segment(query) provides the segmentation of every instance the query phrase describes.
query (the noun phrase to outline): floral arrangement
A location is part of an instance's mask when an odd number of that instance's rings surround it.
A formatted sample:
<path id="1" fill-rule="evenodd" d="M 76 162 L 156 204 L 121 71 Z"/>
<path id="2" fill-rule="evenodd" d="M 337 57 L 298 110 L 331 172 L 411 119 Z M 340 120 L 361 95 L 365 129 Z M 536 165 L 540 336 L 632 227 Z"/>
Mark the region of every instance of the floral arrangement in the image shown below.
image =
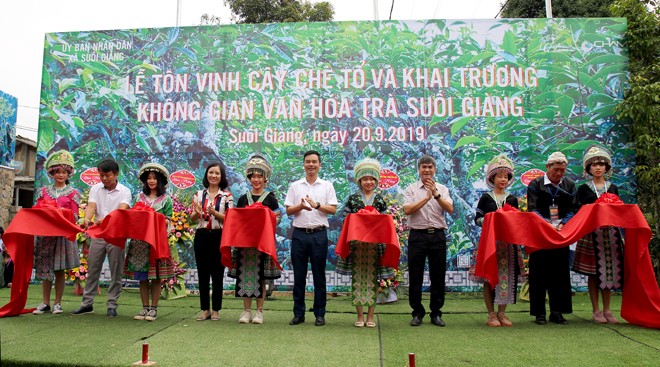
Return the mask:
<path id="1" fill-rule="evenodd" d="M 378 292 L 388 294 L 392 291 L 396 291 L 401 282 L 403 275 L 403 271 L 399 270 L 395 270 L 395 276 L 385 279 L 380 279 L 379 282 Z"/>
<path id="2" fill-rule="evenodd" d="M 170 299 L 185 295 L 185 278 L 187 262 L 181 260 L 179 253 L 179 248 L 183 249 L 183 253 L 189 253 L 192 247 L 194 230 L 190 225 L 190 215 L 192 212 L 192 208 L 184 206 L 176 197 L 172 196 L 173 206 L 173 210 L 170 230 L 168 238 L 172 260 L 174 264 L 175 276 L 164 282 L 161 291 L 161 298 Z"/>
<path id="3" fill-rule="evenodd" d="M 88 236 L 83 232 L 79 232 L 76 236 L 76 242 L 79 248 L 80 264 L 77 268 L 69 269 L 66 275 L 67 280 L 74 282 L 78 292 L 85 287 L 88 270 L 88 263 L 87 258 L 89 249 L 88 246 Z M 81 203 L 78 209 L 78 224 L 82 225 L 85 218 L 85 210 L 87 206 L 88 198 L 86 194 L 81 197 Z"/>
<path id="4" fill-rule="evenodd" d="M 81 256 L 80 261 L 80 266 L 68 270 L 67 278 L 81 288 L 84 288 L 88 272 L 88 266 L 86 254 L 85 256 Z"/>
<path id="5" fill-rule="evenodd" d="M 407 243 L 408 233 L 407 217 L 405 216 L 403 211 L 403 207 L 400 200 L 394 195 L 390 193 L 386 193 L 383 197 L 385 202 L 387 206 L 386 214 L 392 215 L 395 225 L 395 229 L 398 236 L 401 247 L 403 249 Z"/>
<path id="6" fill-rule="evenodd" d="M 170 299 L 177 298 L 185 296 L 185 279 L 184 275 L 187 273 L 186 266 L 186 262 L 181 262 L 173 261 L 174 265 L 174 270 L 175 276 L 169 279 L 164 282 L 161 291 L 161 298 L 166 299 Z"/>
<path id="7" fill-rule="evenodd" d="M 190 215 L 192 212 L 192 208 L 184 206 L 176 197 L 172 197 L 173 205 L 173 212 L 171 222 L 172 225 L 169 238 L 170 242 L 183 242 L 192 241 L 193 238 L 194 228 L 190 227 Z"/>

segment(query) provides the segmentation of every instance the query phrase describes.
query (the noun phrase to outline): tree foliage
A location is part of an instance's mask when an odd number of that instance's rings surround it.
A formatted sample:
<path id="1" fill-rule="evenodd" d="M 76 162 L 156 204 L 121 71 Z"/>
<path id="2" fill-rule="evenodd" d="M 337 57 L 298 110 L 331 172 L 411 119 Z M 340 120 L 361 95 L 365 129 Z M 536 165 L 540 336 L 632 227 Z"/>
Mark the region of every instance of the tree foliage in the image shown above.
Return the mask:
<path id="1" fill-rule="evenodd" d="M 560 18 L 606 17 L 612 16 L 608 7 L 616 0 L 552 0 L 552 9 L 553 17 Z M 506 18 L 544 18 L 546 14 L 545 5 L 545 1 L 541 0 L 508 0 L 504 6 L 501 15 Z"/>
<path id="2" fill-rule="evenodd" d="M 270 23 L 332 21 L 334 14 L 334 10 L 332 5 L 328 2 L 324 2 L 312 3 L 306 0 L 224 0 L 225 4 L 229 6 L 237 23 Z"/>

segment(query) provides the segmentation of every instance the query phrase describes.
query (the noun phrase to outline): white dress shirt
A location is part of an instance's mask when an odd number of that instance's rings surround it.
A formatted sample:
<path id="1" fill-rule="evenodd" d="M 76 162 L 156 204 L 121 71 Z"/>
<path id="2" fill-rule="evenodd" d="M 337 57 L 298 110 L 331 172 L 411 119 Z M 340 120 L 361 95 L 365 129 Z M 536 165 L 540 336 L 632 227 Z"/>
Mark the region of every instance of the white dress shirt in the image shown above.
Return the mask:
<path id="1" fill-rule="evenodd" d="M 308 196 L 321 205 L 338 205 L 336 193 L 331 182 L 318 178 L 313 184 L 309 184 L 305 178 L 294 182 L 289 187 L 285 200 L 285 206 L 289 207 L 299 205 L 302 199 Z M 328 214 L 315 209 L 307 210 L 303 209 L 294 216 L 293 223 L 293 227 L 304 228 L 314 228 L 322 226 L 329 227 Z"/>

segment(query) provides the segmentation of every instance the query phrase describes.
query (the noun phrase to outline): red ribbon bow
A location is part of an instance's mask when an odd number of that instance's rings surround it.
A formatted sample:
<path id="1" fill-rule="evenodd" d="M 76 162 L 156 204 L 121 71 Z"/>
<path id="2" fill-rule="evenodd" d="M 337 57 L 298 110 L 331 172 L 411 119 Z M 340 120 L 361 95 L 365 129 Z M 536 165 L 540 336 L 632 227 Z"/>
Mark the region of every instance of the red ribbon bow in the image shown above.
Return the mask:
<path id="1" fill-rule="evenodd" d="M 365 206 L 365 208 L 359 210 L 357 213 L 364 214 L 379 214 L 378 210 L 375 207 L 371 206 Z"/>
<path id="2" fill-rule="evenodd" d="M 152 211 L 153 213 L 154 209 L 152 207 L 142 202 L 138 202 L 129 210 L 146 211 Z"/>
<path id="3" fill-rule="evenodd" d="M 34 207 L 35 208 L 57 208 L 58 206 L 56 200 L 51 199 L 47 198 L 44 198 L 38 202 Z"/>
<path id="4" fill-rule="evenodd" d="M 618 196 L 618 195 L 611 193 L 603 193 L 595 202 L 595 203 L 616 204 L 624 204 L 624 203 Z"/>

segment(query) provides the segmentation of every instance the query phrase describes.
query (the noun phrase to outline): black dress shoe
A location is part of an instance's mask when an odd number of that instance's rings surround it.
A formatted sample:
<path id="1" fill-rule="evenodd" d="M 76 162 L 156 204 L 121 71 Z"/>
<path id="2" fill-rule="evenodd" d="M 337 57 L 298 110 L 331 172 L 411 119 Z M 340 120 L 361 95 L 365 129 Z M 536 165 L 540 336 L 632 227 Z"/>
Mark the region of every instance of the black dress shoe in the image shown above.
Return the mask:
<path id="1" fill-rule="evenodd" d="M 303 316 L 294 316 L 291 320 L 289 324 L 292 325 L 297 325 L 305 322 L 305 317 Z"/>
<path id="2" fill-rule="evenodd" d="M 536 316 L 536 318 L 535 323 L 539 325 L 545 325 L 547 322 L 545 315 L 540 315 L 542 316 Z"/>
<path id="3" fill-rule="evenodd" d="M 560 312 L 552 312 L 550 315 L 549 320 L 554 323 L 559 324 L 565 324 L 568 322 L 567 321 Z"/>
<path id="4" fill-rule="evenodd" d="M 76 310 L 71 312 L 72 315 L 77 315 L 90 314 L 94 312 L 93 310 L 93 306 L 81 306 Z"/>
<path id="5" fill-rule="evenodd" d="M 116 309 L 112 308 L 108 308 L 107 311 L 107 317 L 112 318 L 117 317 L 117 313 Z"/>
<path id="6" fill-rule="evenodd" d="M 435 316 L 431 318 L 431 323 L 435 325 L 440 327 L 444 327 L 446 325 L 445 323 L 440 316 Z"/>
<path id="7" fill-rule="evenodd" d="M 315 326 L 321 326 L 325 325 L 325 320 L 323 316 L 319 316 L 321 317 L 316 317 L 315 324 Z"/>
<path id="8" fill-rule="evenodd" d="M 422 318 L 418 316 L 413 316 L 412 320 L 410 321 L 410 325 L 413 326 L 420 326 L 422 322 Z"/>

